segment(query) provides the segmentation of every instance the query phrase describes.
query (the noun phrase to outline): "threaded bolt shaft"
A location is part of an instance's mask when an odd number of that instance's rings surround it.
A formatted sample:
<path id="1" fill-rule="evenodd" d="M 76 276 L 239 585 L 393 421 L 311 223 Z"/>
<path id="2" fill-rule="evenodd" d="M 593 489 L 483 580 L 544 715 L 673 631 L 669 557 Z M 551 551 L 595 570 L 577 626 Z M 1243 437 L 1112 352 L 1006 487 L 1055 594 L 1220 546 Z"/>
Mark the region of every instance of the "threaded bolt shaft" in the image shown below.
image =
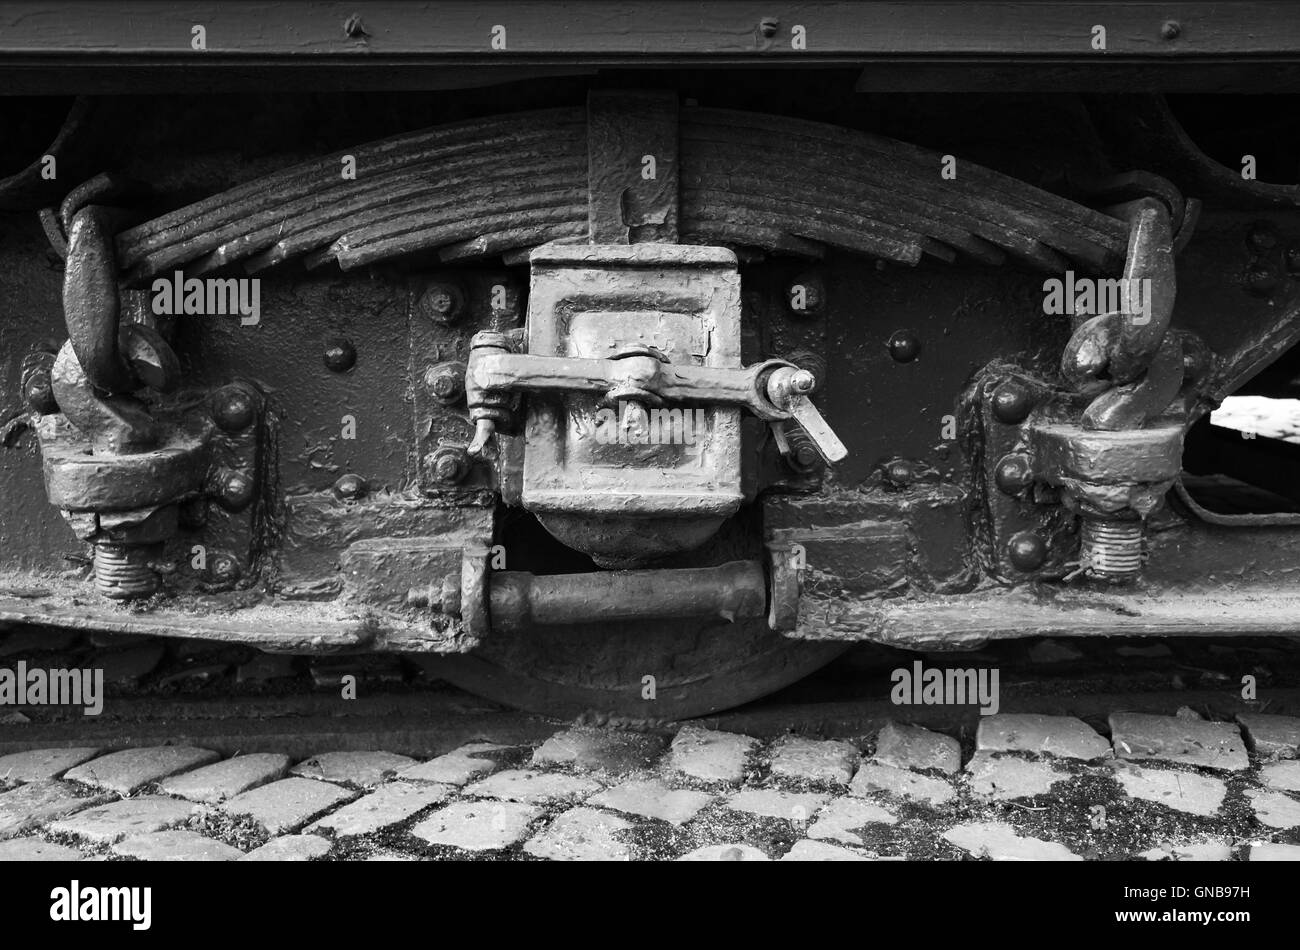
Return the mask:
<path id="1" fill-rule="evenodd" d="M 100 594 L 110 599 L 121 600 L 149 596 L 159 588 L 159 576 L 150 566 L 151 546 L 101 542 L 94 545 L 93 570 L 96 588 Z"/>
<path id="2" fill-rule="evenodd" d="M 1110 521 L 1085 517 L 1082 522 L 1080 560 L 1090 576 L 1114 583 L 1125 583 L 1136 579 L 1140 573 L 1143 561 L 1144 522 L 1138 520 Z"/>

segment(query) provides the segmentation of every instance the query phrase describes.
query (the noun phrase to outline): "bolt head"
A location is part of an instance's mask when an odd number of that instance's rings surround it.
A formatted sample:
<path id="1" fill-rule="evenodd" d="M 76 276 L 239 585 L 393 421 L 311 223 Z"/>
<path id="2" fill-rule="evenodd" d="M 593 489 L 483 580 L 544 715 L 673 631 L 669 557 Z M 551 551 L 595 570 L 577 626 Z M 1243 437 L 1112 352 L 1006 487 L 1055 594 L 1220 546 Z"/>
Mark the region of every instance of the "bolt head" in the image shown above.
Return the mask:
<path id="1" fill-rule="evenodd" d="M 357 353 L 355 348 L 349 340 L 341 338 L 335 338 L 326 342 L 323 357 L 326 366 L 331 372 L 342 373 L 352 369 L 356 362 Z"/>
<path id="2" fill-rule="evenodd" d="M 804 273 L 795 277 L 786 287 L 786 307 L 795 316 L 810 316 L 819 314 L 823 311 L 826 300 L 825 285 L 820 276 L 814 273 Z M 796 308 L 794 304 L 801 301 L 802 307 Z"/>
<path id="3" fill-rule="evenodd" d="M 367 484 L 361 476 L 351 473 L 344 475 L 337 480 L 333 487 L 334 495 L 340 500 L 355 500 L 364 496 L 367 490 Z"/>
<path id="4" fill-rule="evenodd" d="M 815 468 L 821 461 L 821 456 L 813 445 L 804 444 L 795 449 L 793 456 L 793 460 L 798 467 L 805 470 Z"/>
<path id="5" fill-rule="evenodd" d="M 762 36 L 766 38 L 771 38 L 776 35 L 779 25 L 779 20 L 773 17 L 765 17 L 761 20 L 759 29 Z"/>
<path id="6" fill-rule="evenodd" d="M 1018 424 L 1024 421 L 1033 409 L 1033 399 L 1027 387 L 1015 380 L 1007 380 L 997 386 L 992 395 L 992 410 L 994 415 L 1000 422 L 1010 425 Z"/>
<path id="7" fill-rule="evenodd" d="M 910 485 L 915 480 L 915 473 L 912 463 L 905 459 L 892 459 L 884 466 L 883 473 L 886 479 L 893 484 L 900 486 Z"/>
<path id="8" fill-rule="evenodd" d="M 23 399 L 28 408 L 41 415 L 50 415 L 58 412 L 59 408 L 53 394 L 51 379 L 48 370 L 42 368 L 32 371 L 23 382 Z"/>
<path id="9" fill-rule="evenodd" d="M 464 296 L 460 289 L 451 284 L 443 283 L 431 283 L 422 293 L 417 303 L 417 311 L 426 318 L 438 323 L 449 324 L 456 322 L 460 317 L 464 307 Z"/>
<path id="10" fill-rule="evenodd" d="M 252 392 L 244 386 L 233 384 L 221 388 L 215 395 L 213 401 L 212 416 L 218 427 L 229 433 L 237 433 L 247 428 L 256 418 L 257 402 Z"/>
<path id="11" fill-rule="evenodd" d="M 897 363 L 911 363 L 919 357 L 921 350 L 921 341 L 915 332 L 910 330 L 898 330 L 890 337 L 887 343 L 887 347 L 890 357 Z"/>
<path id="12" fill-rule="evenodd" d="M 209 577 L 212 583 L 224 585 L 232 585 L 239 581 L 242 574 L 242 569 L 237 559 L 229 553 L 219 552 L 209 559 L 208 566 Z"/>
<path id="13" fill-rule="evenodd" d="M 1181 34 L 1181 26 L 1177 21 L 1169 20 L 1163 23 L 1161 29 L 1161 35 L 1164 40 L 1172 40 L 1178 38 Z"/>
<path id="14" fill-rule="evenodd" d="M 444 366 L 432 368 L 427 372 L 425 378 L 428 389 L 435 398 L 445 404 L 454 403 L 464 395 L 464 382 L 463 375 L 448 367 Z"/>
<path id="15" fill-rule="evenodd" d="M 999 489 L 1009 495 L 1015 495 L 1027 488 L 1033 481 L 1032 467 L 1029 457 L 1023 453 L 1010 453 L 1000 460 L 995 471 L 995 480 Z"/>
<path id="16" fill-rule="evenodd" d="M 1045 562 L 1047 554 L 1047 543 L 1037 534 L 1031 531 L 1025 531 L 1016 534 L 1010 538 L 1007 544 L 1007 555 L 1013 567 L 1018 571 L 1027 572 L 1036 570 Z"/>
<path id="17" fill-rule="evenodd" d="M 451 447 L 445 447 L 436 451 L 429 460 L 430 472 L 435 480 L 444 484 L 454 484 L 463 480 L 469 472 L 470 466 L 468 457 L 463 449 Z"/>
<path id="18" fill-rule="evenodd" d="M 253 501 L 256 495 L 256 485 L 254 479 L 246 473 L 236 470 L 228 470 L 220 478 L 217 500 L 225 510 L 232 512 L 238 512 L 248 507 Z"/>

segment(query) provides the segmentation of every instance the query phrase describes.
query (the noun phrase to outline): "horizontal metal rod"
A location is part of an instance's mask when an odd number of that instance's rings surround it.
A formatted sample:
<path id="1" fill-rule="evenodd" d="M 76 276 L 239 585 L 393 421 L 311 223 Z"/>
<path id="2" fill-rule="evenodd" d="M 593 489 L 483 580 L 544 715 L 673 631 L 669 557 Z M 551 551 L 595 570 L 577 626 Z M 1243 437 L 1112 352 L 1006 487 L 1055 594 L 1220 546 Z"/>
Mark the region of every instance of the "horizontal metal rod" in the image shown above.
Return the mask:
<path id="1" fill-rule="evenodd" d="M 612 571 L 562 575 L 536 575 L 524 572 L 497 572 L 490 574 L 490 611 L 493 630 L 520 630 L 532 626 L 694 617 L 718 617 L 729 621 L 762 617 L 766 614 L 767 587 L 763 566 L 757 561 L 733 561 L 715 567 L 701 568 Z"/>

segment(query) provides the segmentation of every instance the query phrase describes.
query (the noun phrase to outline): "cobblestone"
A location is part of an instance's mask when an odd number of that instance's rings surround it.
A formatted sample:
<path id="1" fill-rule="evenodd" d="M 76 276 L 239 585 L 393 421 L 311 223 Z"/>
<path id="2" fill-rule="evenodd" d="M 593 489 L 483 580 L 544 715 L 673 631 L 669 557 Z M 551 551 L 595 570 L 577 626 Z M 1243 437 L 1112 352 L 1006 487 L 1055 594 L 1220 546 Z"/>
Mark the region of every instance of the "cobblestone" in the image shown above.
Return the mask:
<path id="1" fill-rule="evenodd" d="M 815 793 L 797 793 L 774 789 L 745 789 L 731 794 L 726 803 L 726 808 L 755 815 L 797 822 L 808 822 L 822 805 L 831 797 L 827 794 Z"/>
<path id="2" fill-rule="evenodd" d="M 73 835 L 95 843 L 112 844 L 128 836 L 165 830 L 184 822 L 193 814 L 195 806 L 191 803 L 163 796 L 141 796 L 87 809 L 50 824 L 49 830 L 56 833 Z"/>
<path id="3" fill-rule="evenodd" d="M 465 745 L 451 752 L 423 763 L 411 766 L 398 773 L 398 777 L 410 781 L 424 781 L 461 786 L 480 776 L 489 774 L 499 768 L 496 760 L 490 757 L 490 753 L 507 751 L 509 747 L 488 742 L 478 742 Z"/>
<path id="4" fill-rule="evenodd" d="M 579 801 L 600 790 L 601 786 L 597 781 L 583 777 L 526 770 L 508 770 L 497 773 L 470 786 L 465 791 L 469 795 L 528 803 L 547 803 L 563 801 Z"/>
<path id="5" fill-rule="evenodd" d="M 799 736 L 784 736 L 775 744 L 772 751 L 770 771 L 772 775 L 797 781 L 826 783 L 847 786 L 851 780 L 860 758 L 858 751 L 851 743 L 835 740 L 814 740 Z"/>
<path id="6" fill-rule="evenodd" d="M 1252 845 L 1249 850 L 1249 861 L 1300 861 L 1300 846 L 1280 843 L 1264 843 Z"/>
<path id="7" fill-rule="evenodd" d="M 1263 783 L 1272 789 L 1300 792 L 1300 760 L 1290 760 L 1264 765 L 1260 771 L 1260 778 Z"/>
<path id="8" fill-rule="evenodd" d="M 956 793 L 950 784 L 943 780 L 886 765 L 865 762 L 859 769 L 850 786 L 850 794 L 865 797 L 871 792 L 881 792 L 898 797 L 916 800 L 937 807 L 952 800 Z"/>
<path id="9" fill-rule="evenodd" d="M 1176 861 L 1228 861 L 1231 855 L 1231 845 L 1225 842 L 1212 841 L 1183 844 L 1165 844 L 1150 849 L 1140 854 L 1141 858 L 1151 861 L 1169 860 Z"/>
<path id="10" fill-rule="evenodd" d="M 1232 771 L 1247 769 L 1249 762 L 1239 728 L 1235 724 L 1131 713 L 1118 713 L 1110 716 L 1113 748 L 1118 757 L 1128 759 L 1157 759 L 1177 764 L 1199 766 Z"/>
<path id="11" fill-rule="evenodd" d="M 23 837 L 0 842 L 0 862 L 23 861 L 83 861 L 83 855 L 77 849 L 49 842 L 37 837 Z"/>
<path id="12" fill-rule="evenodd" d="M 307 834 L 297 834 L 275 838 L 259 848 L 249 852 L 240 859 L 247 861 L 307 861 L 325 856 L 332 848 L 331 842 L 327 839 L 319 836 Z"/>
<path id="13" fill-rule="evenodd" d="M 977 731 L 976 746 L 978 751 L 993 752 L 1018 751 L 1047 754 L 1086 761 L 1108 756 L 1111 751 L 1110 743 L 1085 723 L 1074 717 L 1031 714 L 998 714 L 981 718 Z"/>
<path id="14" fill-rule="evenodd" d="M 866 861 L 871 859 L 850 849 L 820 841 L 803 839 L 797 842 L 780 860 L 785 861 Z"/>
<path id="15" fill-rule="evenodd" d="M 292 768 L 291 774 L 306 778 L 367 788 L 381 784 L 385 779 L 416 764 L 416 759 L 383 751 L 338 751 L 314 756 Z"/>
<path id="16" fill-rule="evenodd" d="M 160 791 L 200 802 L 215 804 L 273 780 L 282 777 L 290 762 L 287 755 L 267 753 L 253 753 L 232 758 L 166 779 L 160 785 Z"/>
<path id="17" fill-rule="evenodd" d="M 955 774 L 961 767 L 960 744 L 951 737 L 920 727 L 890 722 L 879 732 L 874 760 L 880 764 L 907 769 L 936 769 L 947 774 Z"/>
<path id="18" fill-rule="evenodd" d="M 1284 716 L 1250 713 L 1237 716 L 1252 750 L 1264 758 L 1293 759 L 1300 755 L 1300 718 Z"/>
<path id="19" fill-rule="evenodd" d="M 865 843 L 857 832 L 870 824 L 894 825 L 898 820 L 892 811 L 876 803 L 847 797 L 836 799 L 828 804 L 816 816 L 816 820 L 809 828 L 807 834 L 810 839 L 833 840 L 848 844 L 861 845 Z"/>
<path id="20" fill-rule="evenodd" d="M 1256 817 L 1261 823 L 1273 828 L 1284 829 L 1300 827 L 1300 801 L 1283 793 L 1254 789 L 1250 789 L 1246 793 L 1252 804 Z"/>
<path id="21" fill-rule="evenodd" d="M 353 793 L 336 785 L 307 778 L 291 777 L 258 787 L 227 800 L 220 807 L 229 814 L 249 816 L 271 834 L 276 835 L 296 830 L 315 817 L 353 797 Z"/>
<path id="22" fill-rule="evenodd" d="M 146 785 L 177 773 L 207 764 L 219 758 L 217 753 L 209 750 L 184 746 L 158 746 L 121 750 L 91 760 L 68 771 L 63 777 L 126 795 Z"/>
<path id="23" fill-rule="evenodd" d="M 79 810 L 103 802 L 107 796 L 79 797 L 74 787 L 56 780 L 47 780 L 22 785 L 10 791 L 0 794 L 0 839 L 16 836 L 44 822 L 63 817 Z"/>
<path id="24" fill-rule="evenodd" d="M 531 761 L 534 766 L 571 766 L 580 770 L 605 772 L 615 775 L 624 775 L 646 767 L 657 761 L 667 742 L 661 735 L 582 726 L 577 726 L 552 736 L 535 751 Z"/>
<path id="25" fill-rule="evenodd" d="M 1145 768 L 1117 762 L 1113 773 L 1129 797 L 1164 805 L 1189 814 L 1207 816 L 1215 814 L 1223 803 L 1227 789 L 1225 783 L 1219 779 L 1194 773 L 1165 769 Z"/>
<path id="26" fill-rule="evenodd" d="M 223 861 L 236 860 L 243 857 L 243 852 L 229 845 L 190 831 L 174 830 L 135 835 L 124 839 L 113 846 L 112 851 L 118 855 L 153 861 Z"/>
<path id="27" fill-rule="evenodd" d="M 976 857 L 987 857 L 996 861 L 1078 861 L 1083 859 L 1063 845 L 1034 838 L 1018 836 L 1010 826 L 997 822 L 986 822 L 959 825 L 945 832 L 942 837 L 954 845 Z"/>
<path id="28" fill-rule="evenodd" d="M 340 837 L 367 834 L 398 824 L 423 810 L 446 800 L 454 791 L 454 786 L 422 783 L 390 782 L 306 827 L 307 832 L 330 830 Z"/>
<path id="29" fill-rule="evenodd" d="M 647 818 L 662 820 L 679 826 L 690 820 L 712 801 L 715 796 L 700 791 L 685 789 L 672 789 L 659 779 L 628 781 L 600 793 L 589 800 L 589 804 Z"/>
<path id="30" fill-rule="evenodd" d="M 450 846 L 467 851 L 480 852 L 508 848 L 524 838 L 530 825 L 543 814 L 542 808 L 511 801 L 456 801 L 439 810 L 412 828 L 411 834 L 432 844 Z"/>
<path id="31" fill-rule="evenodd" d="M 697 848 L 681 856 L 678 861 L 767 861 L 771 860 L 766 853 L 755 847 L 743 844 L 718 844 Z"/>
<path id="32" fill-rule="evenodd" d="M 744 778 L 749 755 L 758 745 L 757 740 L 748 736 L 705 729 L 694 725 L 686 725 L 680 730 L 671 745 L 670 758 L 671 767 L 684 774 L 705 781 L 739 784 Z"/>
<path id="33" fill-rule="evenodd" d="M 28 751 L 0 756 L 0 782 L 22 783 L 58 778 L 69 769 L 88 761 L 98 754 L 99 749 L 86 747 L 71 747 Z"/>
<path id="34" fill-rule="evenodd" d="M 524 845 L 524 852 L 550 860 L 594 860 L 627 861 L 634 857 L 633 848 L 619 839 L 619 833 L 633 829 L 633 825 L 624 819 L 589 808 L 579 807 L 563 813 L 555 818 L 539 836 L 533 838 Z"/>
<path id="35" fill-rule="evenodd" d="M 974 794 L 999 800 L 1009 800 L 1046 794 L 1056 782 L 1069 778 L 1067 774 L 1058 772 L 1047 762 L 1032 761 L 1010 756 L 996 757 L 987 752 L 977 752 L 966 766 L 971 780 L 971 789 Z"/>

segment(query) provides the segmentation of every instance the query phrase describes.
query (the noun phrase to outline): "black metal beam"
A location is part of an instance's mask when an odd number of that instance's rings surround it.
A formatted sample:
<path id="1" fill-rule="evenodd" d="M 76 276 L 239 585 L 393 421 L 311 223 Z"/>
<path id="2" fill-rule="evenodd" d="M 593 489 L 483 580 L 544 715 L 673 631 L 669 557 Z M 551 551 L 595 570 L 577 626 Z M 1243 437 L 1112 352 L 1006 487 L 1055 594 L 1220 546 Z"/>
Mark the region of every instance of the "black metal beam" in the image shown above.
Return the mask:
<path id="1" fill-rule="evenodd" d="M 907 2 L 879 0 L 813 2 L 573 0 L 554 2 L 495 0 L 336 2 L 237 0 L 222 3 L 83 0 L 51 2 L 0 0 L 0 93 L 68 92 L 92 79 L 104 91 L 142 91 L 186 75 L 217 74 L 225 87 L 229 73 L 243 88 L 274 70 L 294 76 L 294 83 L 324 80 L 332 87 L 436 88 L 458 82 L 446 67 L 582 69 L 605 66 L 858 66 L 871 68 L 862 81 L 868 89 L 883 81 L 932 89 L 951 84 L 955 73 L 983 65 L 1024 64 L 1057 71 L 1064 65 L 1086 70 L 1074 83 L 1114 70 L 1173 77 L 1179 88 L 1218 83 L 1217 70 L 1239 70 L 1244 59 L 1281 69 L 1300 63 L 1300 17 L 1294 4 L 1273 0 L 1254 2 Z M 204 27 L 205 50 L 192 49 L 194 26 Z M 1094 49 L 1094 29 L 1105 27 L 1105 49 Z M 902 67 L 899 74 L 881 74 L 877 66 Z M 981 74 L 983 83 L 997 83 L 997 71 Z"/>

